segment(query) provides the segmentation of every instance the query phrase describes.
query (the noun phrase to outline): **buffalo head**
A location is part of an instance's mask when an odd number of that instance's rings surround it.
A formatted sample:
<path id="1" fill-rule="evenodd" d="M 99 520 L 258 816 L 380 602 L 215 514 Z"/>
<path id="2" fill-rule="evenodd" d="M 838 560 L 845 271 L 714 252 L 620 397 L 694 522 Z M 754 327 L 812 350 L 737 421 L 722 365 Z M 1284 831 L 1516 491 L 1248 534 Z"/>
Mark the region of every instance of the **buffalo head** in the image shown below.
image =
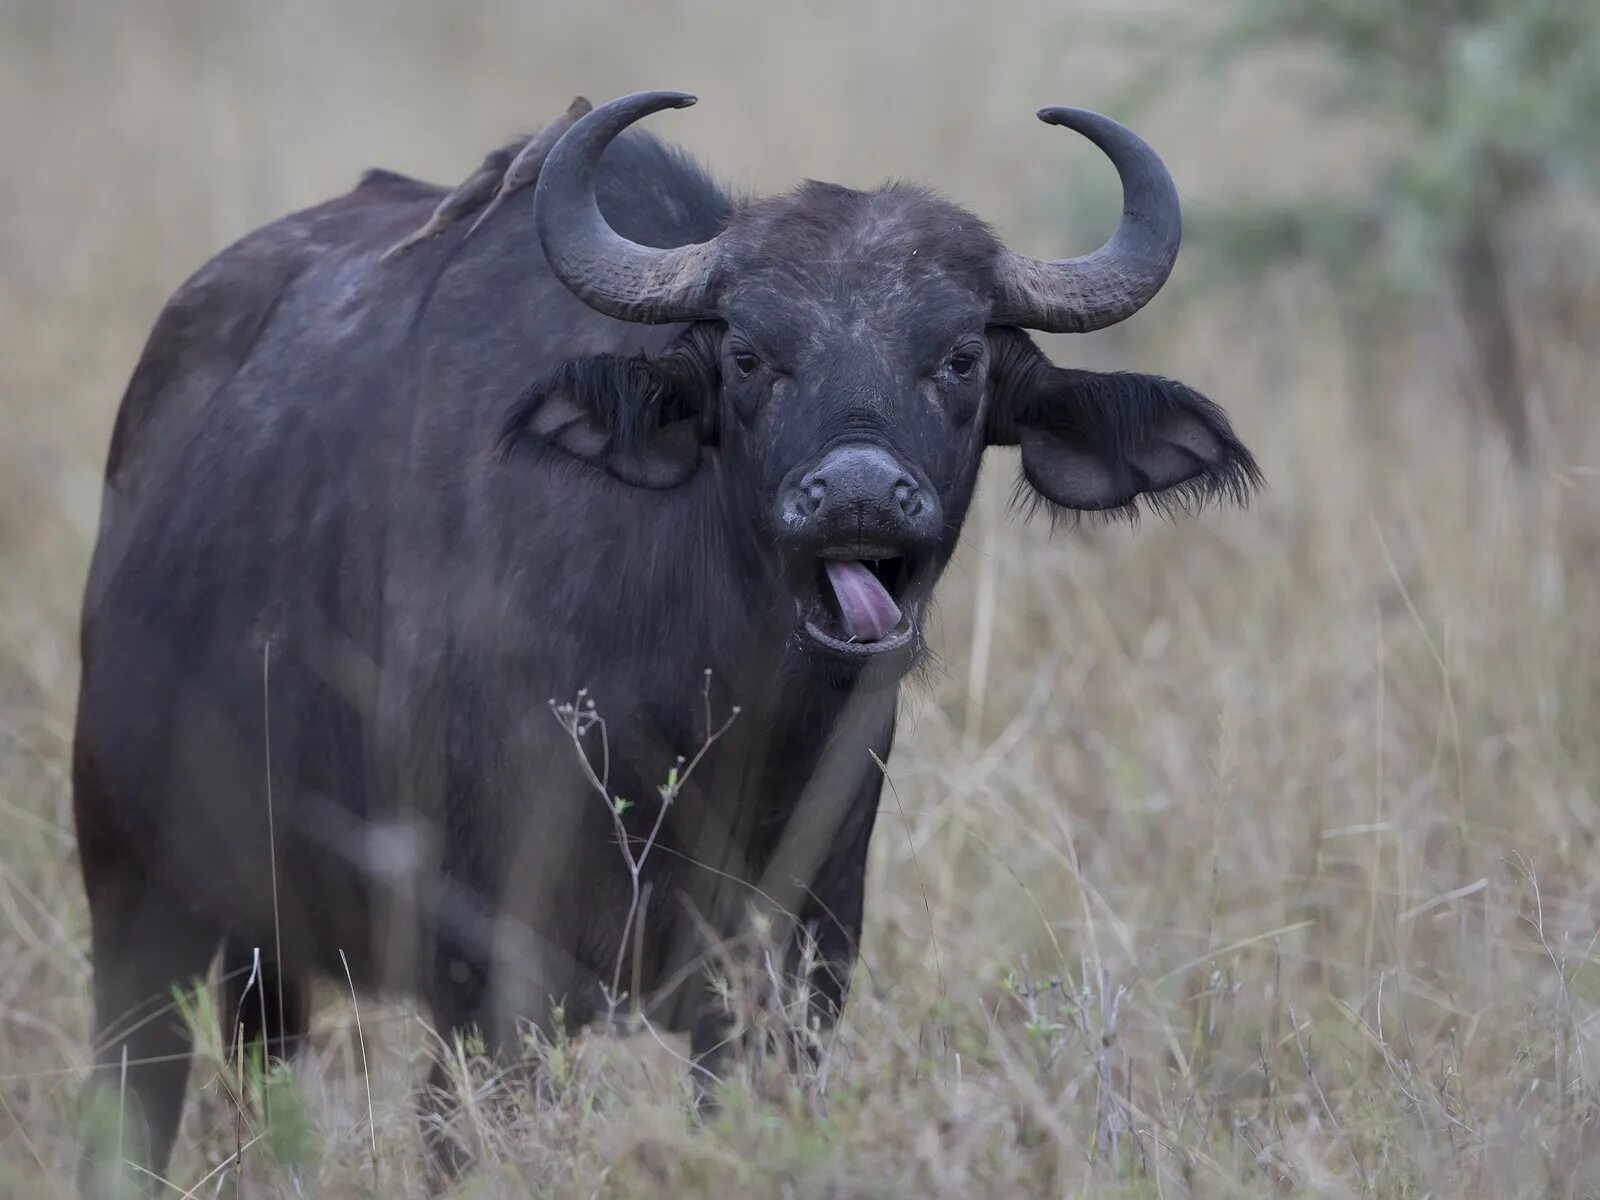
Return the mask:
<path id="1" fill-rule="evenodd" d="M 663 489 L 686 485 L 708 463 L 769 567 L 801 653 L 838 663 L 874 663 L 889 678 L 904 673 L 920 645 L 919 620 L 936 579 L 955 548 L 985 446 L 1020 444 L 1024 495 L 1058 511 L 1126 510 L 1144 496 L 1166 503 L 1243 496 L 1259 476 L 1220 408 L 1184 385 L 1153 376 L 1072 371 L 1051 364 L 1021 329 L 1082 332 L 1109 326 L 1135 313 L 1162 288 L 1178 251 L 1181 218 L 1174 184 L 1156 152 L 1132 132 L 1105 117 L 1077 109 L 1045 108 L 1039 118 L 1083 133 L 1110 157 L 1124 185 L 1124 216 L 1110 241 L 1089 255 L 1051 262 L 1009 251 L 980 219 L 919 187 L 896 183 L 871 192 L 809 181 L 787 195 L 741 206 L 711 241 L 665 249 L 630 242 L 611 229 L 596 203 L 595 174 L 607 144 L 649 112 L 693 104 L 691 95 L 658 92 L 629 96 L 599 107 L 574 125 L 553 150 L 537 184 L 536 220 L 543 249 L 555 274 L 587 305 L 620 321 L 687 324 L 663 354 L 575 359 L 534 385 L 512 413 L 507 435 L 529 436 L 640 488 Z"/>

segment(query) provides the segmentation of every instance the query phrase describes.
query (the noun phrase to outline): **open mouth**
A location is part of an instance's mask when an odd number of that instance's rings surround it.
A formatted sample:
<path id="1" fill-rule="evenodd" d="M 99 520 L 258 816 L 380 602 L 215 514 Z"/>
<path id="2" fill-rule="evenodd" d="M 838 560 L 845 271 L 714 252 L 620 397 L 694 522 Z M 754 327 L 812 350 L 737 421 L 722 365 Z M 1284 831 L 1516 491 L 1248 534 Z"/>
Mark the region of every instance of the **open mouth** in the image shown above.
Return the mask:
<path id="1" fill-rule="evenodd" d="M 916 637 L 916 603 L 905 598 L 913 574 L 909 560 L 895 548 L 853 547 L 825 550 L 813 560 L 810 582 L 813 593 L 809 606 L 800 601 L 803 630 L 814 643 L 826 650 L 853 658 L 878 655 L 907 647 Z"/>

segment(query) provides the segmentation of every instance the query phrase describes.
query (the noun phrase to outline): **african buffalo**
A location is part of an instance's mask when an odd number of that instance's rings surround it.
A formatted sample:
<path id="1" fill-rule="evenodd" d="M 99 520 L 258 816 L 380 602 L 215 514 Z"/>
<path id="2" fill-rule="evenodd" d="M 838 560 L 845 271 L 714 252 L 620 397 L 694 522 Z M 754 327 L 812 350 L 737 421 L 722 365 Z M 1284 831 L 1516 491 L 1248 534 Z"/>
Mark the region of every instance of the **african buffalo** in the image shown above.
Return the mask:
<path id="1" fill-rule="evenodd" d="M 923 654 L 922 616 L 959 536 L 986 446 L 1020 445 L 1023 497 L 1055 513 L 1247 496 L 1258 469 L 1218 408 L 1190 387 L 1154 376 L 1055 367 L 1021 330 L 1094 331 L 1134 315 L 1166 281 L 1179 245 L 1179 202 L 1170 176 L 1150 146 L 1109 118 L 1062 107 L 1038 115 L 1092 139 L 1121 174 L 1125 210 L 1113 238 L 1089 255 L 1050 262 L 1007 250 L 981 220 L 921 187 L 896 182 L 869 192 L 812 181 L 778 197 L 736 203 L 685 157 L 626 127 L 692 96 L 650 92 L 571 112 L 512 182 L 513 146 L 459 193 L 374 170 L 351 193 L 253 232 L 197 271 L 162 311 L 122 402 L 109 452 L 103 514 L 85 601 L 74 782 L 77 829 L 92 922 L 97 1082 L 142 1122 L 144 1164 L 164 1169 L 183 1103 L 191 1040 L 170 1009 L 174 987 L 205 974 L 221 946 L 229 1031 L 286 1054 L 307 1027 L 307 982 L 319 974 L 425 999 L 441 1032 L 476 1030 L 491 1050 L 516 1045 L 517 1024 L 580 1026 L 627 1003 L 666 1029 L 688 1031 L 696 1063 L 715 1073 L 728 1026 L 704 965 L 761 910 L 806 957 L 819 1022 L 837 1019 L 861 932 L 865 864 L 902 680 Z M 109 1169 L 89 1140 L 83 1179 L 92 1192 Z M 468 230 L 459 217 L 494 194 L 497 211 Z"/>

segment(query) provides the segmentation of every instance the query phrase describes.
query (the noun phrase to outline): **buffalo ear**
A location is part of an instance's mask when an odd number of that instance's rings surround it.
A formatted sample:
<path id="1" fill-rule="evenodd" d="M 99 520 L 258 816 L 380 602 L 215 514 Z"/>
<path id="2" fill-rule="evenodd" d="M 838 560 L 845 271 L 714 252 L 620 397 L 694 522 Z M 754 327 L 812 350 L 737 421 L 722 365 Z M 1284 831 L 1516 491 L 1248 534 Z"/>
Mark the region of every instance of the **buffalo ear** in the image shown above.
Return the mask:
<path id="1" fill-rule="evenodd" d="M 1243 503 L 1262 480 L 1252 453 L 1237 439 L 1223 410 L 1189 386 L 1157 376 L 1129 373 L 1103 374 L 1045 366 L 1027 372 L 1023 395 L 1009 395 L 1009 419 L 991 427 L 1006 427 L 1007 436 L 991 436 L 991 441 L 1020 443 L 1023 478 L 1036 499 L 1073 512 L 1132 512 L 1140 498 L 1159 508 L 1195 508 L 1217 498 Z"/>
<path id="2" fill-rule="evenodd" d="M 602 355 L 565 362 L 532 384 L 515 403 L 504 420 L 499 442 L 502 457 L 513 458 L 518 452 L 549 453 L 583 462 L 631 486 L 657 490 L 682 486 L 697 472 L 708 429 L 702 413 L 715 407 L 713 399 L 700 393 L 708 384 L 698 371 L 687 370 L 683 357 L 669 353 L 656 360 L 645 356 Z"/>

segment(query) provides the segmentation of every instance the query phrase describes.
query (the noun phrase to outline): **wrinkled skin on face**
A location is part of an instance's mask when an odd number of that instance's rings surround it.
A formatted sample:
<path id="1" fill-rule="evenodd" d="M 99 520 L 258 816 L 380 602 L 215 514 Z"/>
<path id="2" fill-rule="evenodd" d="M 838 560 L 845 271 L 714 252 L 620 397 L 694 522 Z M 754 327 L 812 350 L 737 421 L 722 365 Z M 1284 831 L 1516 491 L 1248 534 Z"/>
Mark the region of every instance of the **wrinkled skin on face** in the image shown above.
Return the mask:
<path id="1" fill-rule="evenodd" d="M 919 188 L 897 184 L 872 193 L 810 182 L 794 192 L 739 211 L 719 240 L 724 278 L 720 319 L 693 323 L 661 356 L 570 363 L 525 393 L 507 424 L 508 439 L 529 435 L 640 487 L 682 487 L 713 454 L 729 511 L 748 527 L 793 611 L 793 653 L 828 665 L 871 666 L 870 678 L 890 683 L 905 675 L 922 649 L 921 620 L 940 573 L 954 551 L 987 445 L 1021 444 L 1025 500 L 1072 512 L 1126 510 L 1144 496 L 1160 504 L 1244 494 L 1256 479 L 1256 466 L 1219 409 L 1186 386 L 1150 376 L 1077 372 L 1054 367 L 1021 330 L 991 323 L 990 281 L 1003 249 L 981 220 Z"/>
<path id="2" fill-rule="evenodd" d="M 719 440 L 728 475 L 749 487 L 745 508 L 777 555 L 794 602 L 797 631 L 810 652 L 847 660 L 880 656 L 903 672 L 920 646 L 920 621 L 933 585 L 955 546 L 981 463 L 988 354 L 982 286 L 986 230 L 971 244 L 977 253 L 952 256 L 947 248 L 961 223 L 951 209 L 910 188 L 867 194 L 811 183 L 790 197 L 758 207 L 742 223 L 730 249 L 730 284 L 717 346 Z"/>

